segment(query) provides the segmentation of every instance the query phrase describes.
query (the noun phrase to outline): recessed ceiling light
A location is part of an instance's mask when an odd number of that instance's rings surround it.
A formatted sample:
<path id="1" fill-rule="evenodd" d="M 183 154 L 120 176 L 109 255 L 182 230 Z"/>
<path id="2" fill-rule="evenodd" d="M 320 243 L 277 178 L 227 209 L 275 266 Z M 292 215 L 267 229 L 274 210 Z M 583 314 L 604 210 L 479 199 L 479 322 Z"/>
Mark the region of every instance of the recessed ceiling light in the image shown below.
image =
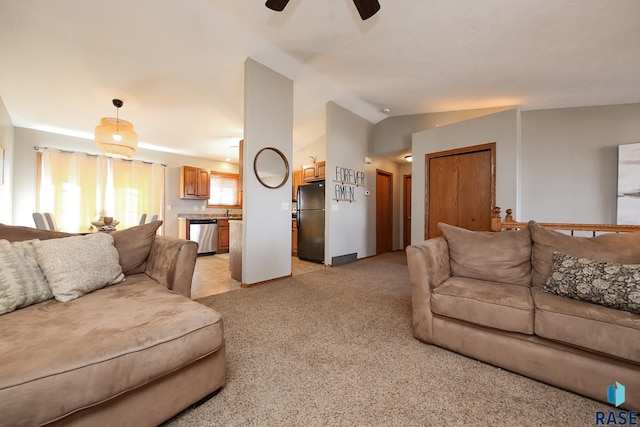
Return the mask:
<path id="1" fill-rule="evenodd" d="M 391 110 L 388 108 L 384 108 L 380 111 L 386 114 L 390 113 Z"/>
<path id="2" fill-rule="evenodd" d="M 404 157 L 407 162 L 412 162 L 412 155 L 410 154 L 405 156 Z"/>

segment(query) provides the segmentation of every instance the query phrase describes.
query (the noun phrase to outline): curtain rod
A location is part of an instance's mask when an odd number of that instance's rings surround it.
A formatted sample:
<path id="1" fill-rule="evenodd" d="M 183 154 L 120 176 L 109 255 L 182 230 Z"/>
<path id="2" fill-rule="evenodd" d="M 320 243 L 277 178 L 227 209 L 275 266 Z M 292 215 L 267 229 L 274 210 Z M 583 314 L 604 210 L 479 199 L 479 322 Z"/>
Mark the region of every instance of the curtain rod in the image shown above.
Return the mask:
<path id="1" fill-rule="evenodd" d="M 127 162 L 131 162 L 136 161 L 136 159 L 126 159 L 96 154 L 91 154 L 91 153 L 60 149 L 61 148 L 51 148 L 59 151 L 57 152 L 68 154 L 82 154 L 86 156 L 93 157 L 105 157 L 109 159 L 118 160 Z M 158 164 L 164 167 L 167 167 L 167 165 L 163 163 L 158 163 L 147 161 L 141 160 L 137 160 L 145 164 Z M 34 150 L 39 151 L 45 151 L 50 149 L 50 147 L 34 146 Z"/>

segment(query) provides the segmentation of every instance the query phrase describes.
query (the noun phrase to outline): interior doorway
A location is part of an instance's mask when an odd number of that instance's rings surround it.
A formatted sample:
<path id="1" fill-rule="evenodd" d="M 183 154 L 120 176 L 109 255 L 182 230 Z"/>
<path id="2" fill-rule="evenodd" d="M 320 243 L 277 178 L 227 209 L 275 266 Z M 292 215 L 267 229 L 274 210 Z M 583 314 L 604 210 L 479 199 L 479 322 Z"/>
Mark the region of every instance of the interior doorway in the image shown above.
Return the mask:
<path id="1" fill-rule="evenodd" d="M 472 230 L 490 230 L 491 218 L 491 210 L 495 203 L 495 150 L 496 146 L 495 142 L 487 144 L 428 154 L 425 161 L 426 190 L 425 209 L 425 239 L 441 236 L 441 232 L 437 226 L 438 221 Z"/>
<path id="2" fill-rule="evenodd" d="M 389 172 L 376 169 L 376 254 L 380 254 L 393 251 L 393 174 Z"/>
<path id="3" fill-rule="evenodd" d="M 405 248 L 411 244 L 411 196 L 412 174 L 404 174 L 403 177 L 403 244 L 403 248 Z"/>

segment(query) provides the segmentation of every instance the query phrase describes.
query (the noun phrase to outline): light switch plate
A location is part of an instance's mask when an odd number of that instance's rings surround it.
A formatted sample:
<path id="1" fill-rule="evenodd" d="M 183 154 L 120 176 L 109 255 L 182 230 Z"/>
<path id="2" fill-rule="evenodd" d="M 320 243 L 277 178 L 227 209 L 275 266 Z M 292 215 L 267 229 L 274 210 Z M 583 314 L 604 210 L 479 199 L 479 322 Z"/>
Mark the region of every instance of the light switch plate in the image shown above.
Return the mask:
<path id="1" fill-rule="evenodd" d="M 338 204 L 336 203 L 334 204 L 332 204 L 332 211 L 336 211 L 340 210 L 338 208 Z"/>
<path id="2" fill-rule="evenodd" d="M 169 204 L 166 206 L 166 210 L 168 211 L 171 211 L 172 210 L 172 206 L 173 205 Z"/>

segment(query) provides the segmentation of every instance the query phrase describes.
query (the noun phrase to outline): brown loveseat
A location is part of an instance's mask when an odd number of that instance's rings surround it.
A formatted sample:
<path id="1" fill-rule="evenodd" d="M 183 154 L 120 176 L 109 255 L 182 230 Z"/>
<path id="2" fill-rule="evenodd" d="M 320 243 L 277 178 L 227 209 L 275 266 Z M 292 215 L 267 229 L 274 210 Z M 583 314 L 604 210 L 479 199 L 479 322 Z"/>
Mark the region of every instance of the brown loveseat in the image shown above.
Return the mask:
<path id="1" fill-rule="evenodd" d="M 67 302 L 59 302 L 53 298 L 0 315 L 0 426 L 66 425 L 89 426 L 156 426 L 222 387 L 225 381 L 225 349 L 222 320 L 218 313 L 190 299 L 192 275 L 194 270 L 197 246 L 195 242 L 155 235 L 161 221 L 110 233 L 126 280 L 94 291 Z M 68 234 L 0 224 L 0 238 L 13 242 L 36 239 L 44 243 L 63 242 Z"/>
<path id="2" fill-rule="evenodd" d="M 551 285 L 557 282 L 564 291 L 576 291 L 574 284 L 563 280 L 574 277 L 569 269 L 587 262 L 588 270 L 593 272 L 590 259 L 601 261 L 596 267 L 611 271 L 621 268 L 618 264 L 640 264 L 640 233 L 608 234 L 592 237 L 575 237 L 544 228 L 533 221 L 518 231 L 473 232 L 444 224 L 439 225 L 444 235 L 409 246 L 407 252 L 412 294 L 414 336 L 423 342 L 433 344 L 565 389 L 602 401 L 607 402 L 609 386 L 618 382 L 626 386 L 626 401 L 621 407 L 637 410 L 640 406 L 640 304 L 630 304 L 630 311 L 553 294 L 546 290 L 547 279 L 552 276 Z M 640 274 L 628 280 L 634 283 L 637 292 Z"/>

